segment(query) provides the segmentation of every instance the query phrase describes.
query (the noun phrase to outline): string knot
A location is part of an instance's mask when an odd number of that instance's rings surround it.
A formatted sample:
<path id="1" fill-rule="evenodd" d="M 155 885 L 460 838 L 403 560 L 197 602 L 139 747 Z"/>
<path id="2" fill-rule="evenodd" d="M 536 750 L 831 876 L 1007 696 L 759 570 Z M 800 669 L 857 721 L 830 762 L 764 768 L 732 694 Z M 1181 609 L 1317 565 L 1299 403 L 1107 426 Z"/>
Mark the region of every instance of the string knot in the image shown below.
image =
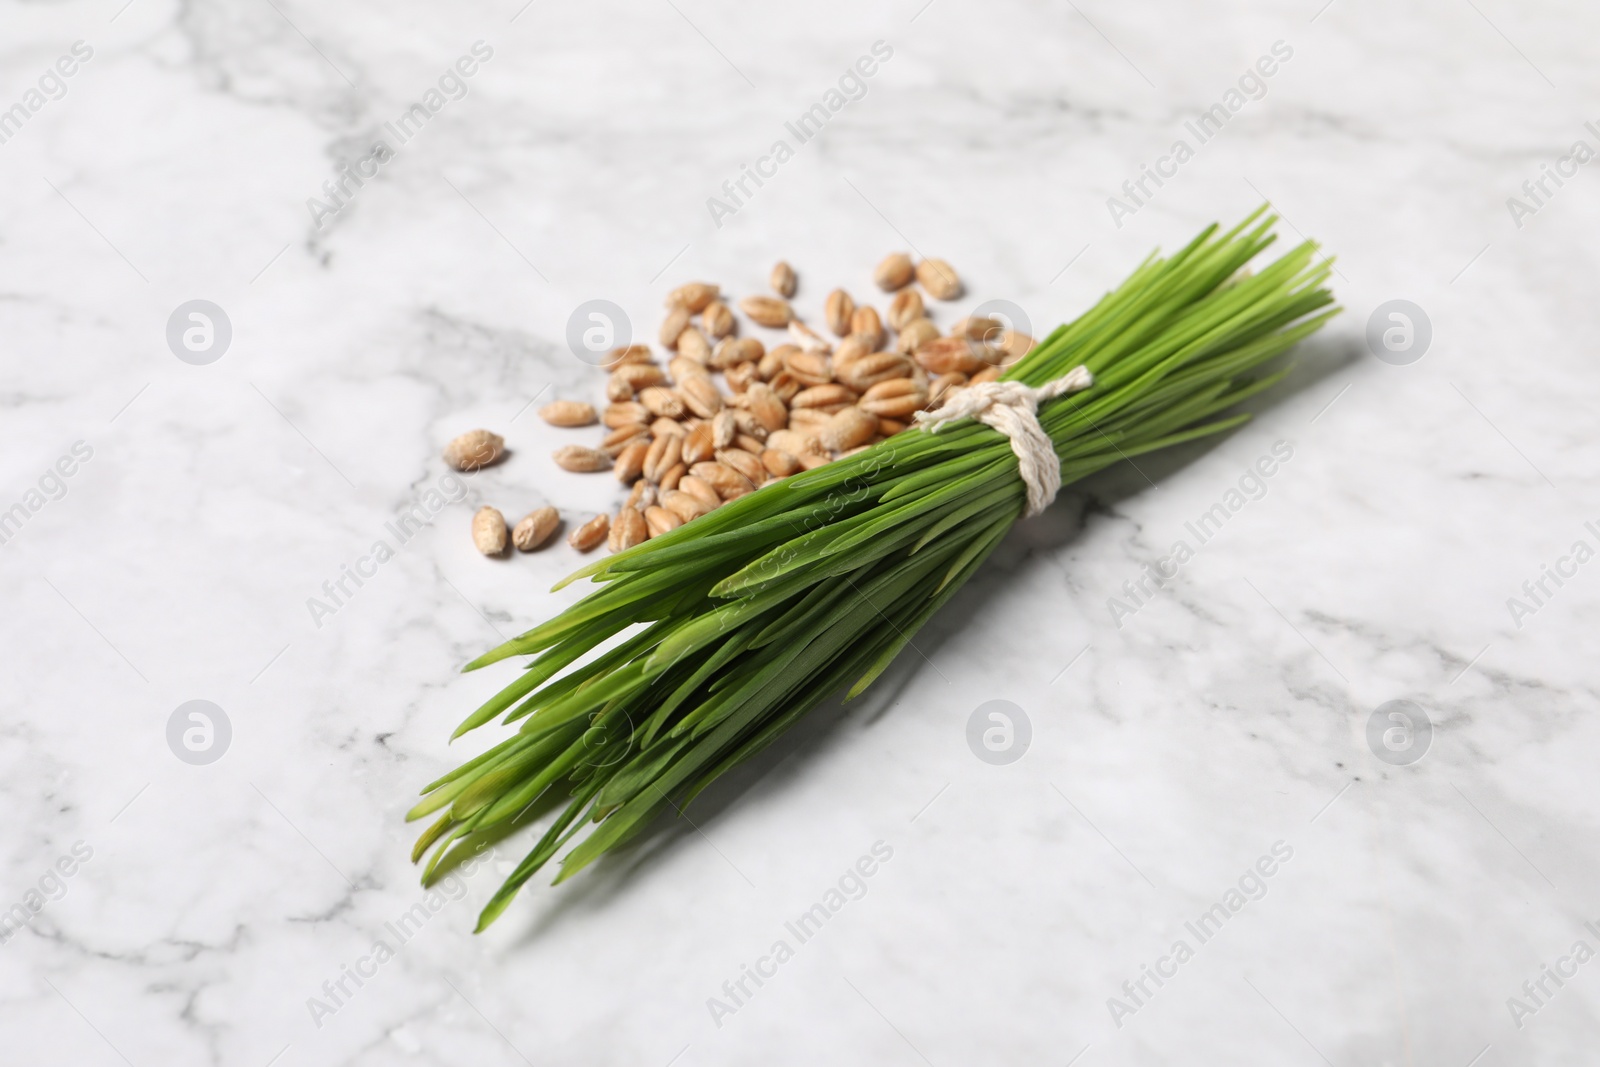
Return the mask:
<path id="1" fill-rule="evenodd" d="M 1093 384 L 1093 374 L 1081 364 L 1060 377 L 1036 389 L 1018 381 L 993 381 L 965 387 L 936 410 L 917 412 L 913 419 L 925 431 L 935 433 L 959 419 L 971 417 L 999 431 L 1008 438 L 1028 494 L 1024 519 L 1045 511 L 1060 489 L 1060 468 L 1053 444 L 1038 420 L 1037 411 L 1040 402 L 1087 388 Z"/>

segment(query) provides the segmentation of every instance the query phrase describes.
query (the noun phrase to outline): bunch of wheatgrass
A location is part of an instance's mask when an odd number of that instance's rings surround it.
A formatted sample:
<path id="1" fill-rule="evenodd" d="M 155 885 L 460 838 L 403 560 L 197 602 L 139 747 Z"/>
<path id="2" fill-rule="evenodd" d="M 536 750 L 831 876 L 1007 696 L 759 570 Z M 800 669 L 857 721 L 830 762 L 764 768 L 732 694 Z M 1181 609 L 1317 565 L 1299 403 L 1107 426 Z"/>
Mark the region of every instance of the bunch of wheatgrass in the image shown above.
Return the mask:
<path id="1" fill-rule="evenodd" d="M 967 419 L 936 434 L 912 429 L 859 453 L 770 484 L 683 526 L 586 567 L 560 584 L 587 576 L 602 585 L 564 612 L 468 664 L 468 671 L 517 655 L 534 655 L 518 678 L 461 723 L 457 737 L 502 714 L 517 733 L 429 785 L 408 819 L 443 812 L 415 844 L 414 860 L 436 848 L 422 878 L 428 885 L 456 860 L 506 835 L 532 810 L 566 806 L 480 914 L 479 931 L 499 917 L 523 884 L 587 826 L 593 829 L 560 860 L 559 883 L 638 833 L 663 811 L 680 809 L 722 774 L 764 748 L 809 710 L 847 684 L 852 698 L 873 682 L 933 613 L 975 573 L 1025 508 L 1025 489 L 1009 440 L 986 425 Z M 1126 458 L 1232 428 L 1247 415 L 1216 416 L 1275 383 L 1284 373 L 1250 373 L 1315 331 L 1337 311 L 1324 284 L 1331 267 L 1308 241 L 1255 273 L 1240 270 L 1274 240 L 1263 207 L 1226 234 L 1211 226 L 1169 259 L 1153 255 L 1079 319 L 1054 331 L 1004 375 L 1037 388 L 1081 364 L 1094 374 L 1092 388 L 1041 403 L 1038 419 L 1054 444 L 1065 484 Z M 621 640 L 573 667 L 619 634 Z"/>

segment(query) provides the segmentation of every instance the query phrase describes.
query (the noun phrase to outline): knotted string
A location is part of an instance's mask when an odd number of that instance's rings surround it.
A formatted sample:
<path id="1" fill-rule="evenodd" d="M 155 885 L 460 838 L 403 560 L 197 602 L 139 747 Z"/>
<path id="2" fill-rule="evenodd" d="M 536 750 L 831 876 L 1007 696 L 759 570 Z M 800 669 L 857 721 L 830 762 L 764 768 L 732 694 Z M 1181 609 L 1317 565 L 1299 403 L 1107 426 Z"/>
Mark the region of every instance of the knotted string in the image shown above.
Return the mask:
<path id="1" fill-rule="evenodd" d="M 1060 468 L 1053 444 L 1038 420 L 1037 409 L 1042 401 L 1088 388 L 1093 384 L 1093 376 L 1086 366 L 1078 365 L 1060 377 L 1036 389 L 1018 381 L 985 382 L 965 387 L 936 410 L 917 412 L 913 419 L 923 429 L 934 434 L 953 421 L 970 417 L 994 428 L 1007 437 L 1018 460 L 1019 472 L 1026 486 L 1028 503 L 1023 518 L 1032 517 L 1044 511 L 1054 499 L 1060 487 Z"/>

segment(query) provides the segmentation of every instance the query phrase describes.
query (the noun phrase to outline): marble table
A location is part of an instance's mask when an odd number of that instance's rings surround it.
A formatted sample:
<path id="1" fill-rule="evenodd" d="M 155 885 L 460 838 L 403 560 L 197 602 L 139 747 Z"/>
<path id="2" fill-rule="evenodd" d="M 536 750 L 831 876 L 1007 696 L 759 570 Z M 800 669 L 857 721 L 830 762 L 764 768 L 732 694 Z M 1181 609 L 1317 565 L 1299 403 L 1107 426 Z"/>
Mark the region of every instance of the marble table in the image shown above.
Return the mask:
<path id="1" fill-rule="evenodd" d="M 1128 5 L 935 1 L 754 7 L 701 0 L 573 5 L 72 0 L 6 6 L 0 103 L 0 537 L 5 685 L 0 691 L 0 1059 L 17 1064 L 1048 1064 L 1501 1065 L 1587 1062 L 1600 1031 L 1600 791 L 1596 791 L 1600 516 L 1595 276 L 1598 18 L 1577 4 L 1323 2 Z M 787 741 L 618 861 L 553 890 L 537 880 L 486 936 L 470 933 L 475 912 L 530 842 L 520 836 L 430 897 L 418 887 L 402 816 L 419 786 L 489 740 L 445 744 L 453 724 L 508 676 L 457 668 L 572 598 L 545 592 L 578 559 L 568 548 L 488 562 L 466 536 L 474 508 L 557 506 L 571 520 L 617 504 L 614 481 L 557 472 L 545 457 L 568 437 L 529 410 L 541 396 L 596 397 L 600 374 L 568 349 L 568 319 L 586 300 L 612 300 L 648 336 L 668 286 L 699 277 L 755 292 L 778 257 L 797 266 L 809 315 L 833 285 L 869 292 L 871 264 L 895 248 L 945 257 L 966 276 L 971 298 L 1013 301 L 1041 333 L 1076 314 L 1148 254 L 1270 200 L 1285 238 L 1323 241 L 1345 309 L 1244 427 L 1220 440 L 1102 472 L 1020 528 L 870 697 L 817 710 Z M 512 459 L 451 489 L 440 447 L 475 425 L 505 432 Z M 991 700 L 1030 727 L 1020 760 L 977 759 L 967 724 Z M 399 539 L 390 524 L 421 500 L 431 521 Z"/>

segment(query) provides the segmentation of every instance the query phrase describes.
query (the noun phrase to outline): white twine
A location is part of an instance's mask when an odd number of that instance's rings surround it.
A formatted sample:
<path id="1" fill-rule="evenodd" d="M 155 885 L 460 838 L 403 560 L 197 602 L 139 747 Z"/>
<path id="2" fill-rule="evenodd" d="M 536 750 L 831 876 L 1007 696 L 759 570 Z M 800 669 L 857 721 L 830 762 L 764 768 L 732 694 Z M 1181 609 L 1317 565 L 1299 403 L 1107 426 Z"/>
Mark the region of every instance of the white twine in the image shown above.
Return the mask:
<path id="1" fill-rule="evenodd" d="M 1043 512 L 1055 498 L 1061 484 L 1059 462 L 1052 443 L 1038 420 L 1037 409 L 1040 402 L 1087 388 L 1093 384 L 1093 376 L 1086 366 L 1078 365 L 1060 377 L 1036 389 L 1018 381 L 993 381 L 964 387 L 953 397 L 936 410 L 917 412 L 913 418 L 922 429 L 935 434 L 954 421 L 970 416 L 1006 435 L 1018 460 L 1019 472 L 1026 486 L 1028 505 L 1023 517 L 1028 518 Z"/>

